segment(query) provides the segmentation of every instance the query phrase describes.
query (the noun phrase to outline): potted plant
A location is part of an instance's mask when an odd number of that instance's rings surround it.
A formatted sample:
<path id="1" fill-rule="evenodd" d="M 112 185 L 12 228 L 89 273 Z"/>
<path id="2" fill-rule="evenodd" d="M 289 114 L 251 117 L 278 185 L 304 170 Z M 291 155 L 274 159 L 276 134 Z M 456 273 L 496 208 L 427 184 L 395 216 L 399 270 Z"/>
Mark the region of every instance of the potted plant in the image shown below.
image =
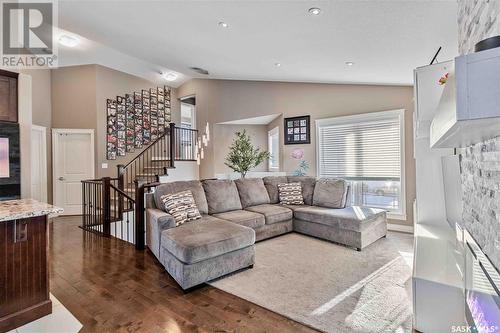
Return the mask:
<path id="1" fill-rule="evenodd" d="M 242 178 L 245 178 L 248 171 L 261 163 L 265 160 L 270 158 L 270 153 L 266 151 L 260 151 L 260 148 L 257 148 L 252 145 L 250 137 L 245 130 L 242 132 L 236 132 L 236 137 L 233 141 L 230 147 L 229 152 L 225 160 L 225 165 L 232 169 L 234 171 L 240 173 Z"/>

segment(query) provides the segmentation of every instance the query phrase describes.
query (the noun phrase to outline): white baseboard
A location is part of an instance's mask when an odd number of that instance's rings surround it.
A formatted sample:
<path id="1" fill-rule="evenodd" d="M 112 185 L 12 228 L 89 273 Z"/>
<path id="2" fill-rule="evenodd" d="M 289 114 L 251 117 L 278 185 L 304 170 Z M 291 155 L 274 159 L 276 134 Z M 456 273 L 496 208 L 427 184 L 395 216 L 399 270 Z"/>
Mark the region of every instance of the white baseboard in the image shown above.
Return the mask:
<path id="1" fill-rule="evenodd" d="M 396 231 L 400 232 L 409 233 L 413 234 L 414 230 L 413 226 L 388 223 L 387 225 L 387 229 L 391 231 Z"/>

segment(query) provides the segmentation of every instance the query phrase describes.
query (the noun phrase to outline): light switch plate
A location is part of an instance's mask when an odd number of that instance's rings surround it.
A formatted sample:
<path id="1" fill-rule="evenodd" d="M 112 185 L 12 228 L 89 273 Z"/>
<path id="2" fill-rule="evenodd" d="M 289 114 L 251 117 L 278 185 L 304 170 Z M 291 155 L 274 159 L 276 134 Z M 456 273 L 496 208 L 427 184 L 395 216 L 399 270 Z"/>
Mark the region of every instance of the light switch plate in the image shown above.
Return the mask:
<path id="1" fill-rule="evenodd" d="M 107 169 L 108 167 L 108 163 L 102 163 L 102 169 Z"/>

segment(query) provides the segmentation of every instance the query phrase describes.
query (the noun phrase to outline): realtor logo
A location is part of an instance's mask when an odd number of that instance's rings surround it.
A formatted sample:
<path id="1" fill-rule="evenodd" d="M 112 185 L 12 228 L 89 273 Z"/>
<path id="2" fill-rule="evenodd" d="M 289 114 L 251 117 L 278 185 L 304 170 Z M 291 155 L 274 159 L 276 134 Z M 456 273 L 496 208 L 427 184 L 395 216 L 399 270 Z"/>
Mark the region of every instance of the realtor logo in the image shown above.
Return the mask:
<path id="1" fill-rule="evenodd" d="M 57 59 L 56 48 L 57 44 L 54 43 L 54 29 L 56 16 L 55 13 L 55 3 L 52 1 L 41 1 L 31 0 L 30 2 L 26 1 L 1 1 L 2 19 L 2 44 L 1 63 L 4 67 L 20 69 L 33 68 L 50 68 L 57 67 Z"/>

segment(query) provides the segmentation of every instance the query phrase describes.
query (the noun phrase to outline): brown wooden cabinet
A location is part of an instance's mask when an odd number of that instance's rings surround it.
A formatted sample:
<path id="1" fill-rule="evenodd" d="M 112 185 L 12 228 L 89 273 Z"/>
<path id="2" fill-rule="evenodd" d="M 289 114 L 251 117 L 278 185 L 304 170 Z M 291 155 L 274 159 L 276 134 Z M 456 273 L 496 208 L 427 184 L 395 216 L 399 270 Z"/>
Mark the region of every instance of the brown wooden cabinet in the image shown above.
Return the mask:
<path id="1" fill-rule="evenodd" d="M 0 121 L 14 122 L 18 122 L 18 77 L 17 73 L 14 73 L 0 70 Z"/>
<path id="2" fill-rule="evenodd" d="M 49 294 L 49 289 L 47 215 L 0 222 L 0 332 L 5 332 L 51 313 L 52 306 Z"/>

